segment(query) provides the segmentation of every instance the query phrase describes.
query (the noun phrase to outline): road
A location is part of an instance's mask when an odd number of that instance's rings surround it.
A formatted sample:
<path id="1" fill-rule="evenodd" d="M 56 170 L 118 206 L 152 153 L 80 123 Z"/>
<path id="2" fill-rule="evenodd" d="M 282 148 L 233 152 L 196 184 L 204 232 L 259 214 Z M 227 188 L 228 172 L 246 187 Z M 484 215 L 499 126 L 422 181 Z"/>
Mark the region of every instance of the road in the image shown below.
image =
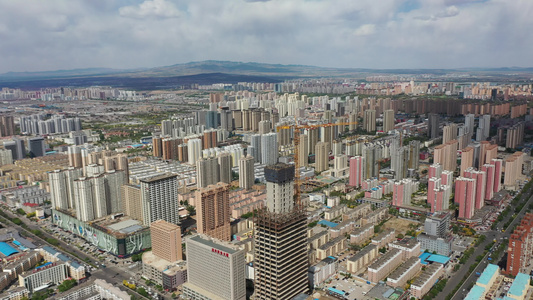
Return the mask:
<path id="1" fill-rule="evenodd" d="M 25 232 L 35 240 L 39 242 L 35 244 L 42 244 L 57 248 L 57 247 L 46 242 L 45 238 L 52 238 L 58 241 L 59 245 L 62 249 L 59 250 L 68 254 L 73 258 L 77 258 L 81 260 L 83 265 L 87 260 L 96 265 L 100 266 L 101 264 L 99 260 L 91 255 L 82 251 L 78 248 L 63 241 L 59 238 L 48 233 L 37 223 L 30 221 L 26 217 L 15 214 L 9 209 L 4 206 L 2 209 L 10 218 L 17 218 L 27 225 L 30 230 L 39 230 L 43 233 L 41 237 L 35 235 L 21 226 L 12 223 L 4 224 L 10 227 L 16 228 L 20 232 Z M 141 298 L 145 298 L 136 292 L 126 288 L 122 284 L 123 280 L 130 280 L 130 277 L 134 277 L 136 283 L 140 282 L 140 275 L 139 266 L 134 269 L 129 269 L 125 266 L 110 266 L 106 268 L 102 268 L 91 273 L 91 276 L 102 279 L 124 290 L 127 290 Z"/>
<path id="2" fill-rule="evenodd" d="M 41 227 L 36 223 L 29 220 L 26 217 L 18 215 L 14 213 L 10 210 L 6 208 L 2 210 L 10 217 L 13 218 L 19 218 L 22 222 L 26 224 L 30 230 L 38 230 L 42 232 L 42 238 L 35 235 L 29 231 L 20 226 L 15 224 L 9 225 L 16 228 L 20 231 L 24 231 L 33 237 L 41 240 L 46 244 L 53 247 L 55 246 L 49 244 L 45 239 L 50 238 L 57 240 L 62 251 L 66 252 L 70 254 L 76 258 L 76 257 L 85 262 L 89 261 L 91 264 L 98 265 L 100 264 L 98 260 L 92 256 L 82 251 L 78 248 L 63 241 L 57 237 L 50 234 Z"/>
<path id="3" fill-rule="evenodd" d="M 487 260 L 488 252 L 481 262 L 466 280 L 462 281 L 469 270 L 470 266 L 476 263 L 476 257 L 483 254 L 486 246 L 495 239 L 499 242 L 506 242 L 505 237 L 509 238 L 511 234 L 511 229 L 521 220 L 525 213 L 533 198 L 531 195 L 531 188 L 527 195 L 523 195 L 522 199 L 529 197 L 527 202 L 514 220 L 507 228 L 505 232 L 491 230 L 485 233 L 487 237 L 483 243 L 476 247 L 474 252 L 464 265 L 456 272 L 453 275 L 448 281 L 445 287 L 437 297 L 437 299 L 443 299 L 452 292 L 457 285 L 460 285 L 460 287 L 452 298 L 452 300 L 457 300 L 464 299 L 468 291 L 465 287 L 468 287 L 477 280 L 474 272 L 482 272 L 488 263 Z M 511 211 L 499 224 L 504 224 L 511 218 L 514 213 L 514 205 Z M 499 258 L 493 258 L 495 263 L 497 263 Z"/>

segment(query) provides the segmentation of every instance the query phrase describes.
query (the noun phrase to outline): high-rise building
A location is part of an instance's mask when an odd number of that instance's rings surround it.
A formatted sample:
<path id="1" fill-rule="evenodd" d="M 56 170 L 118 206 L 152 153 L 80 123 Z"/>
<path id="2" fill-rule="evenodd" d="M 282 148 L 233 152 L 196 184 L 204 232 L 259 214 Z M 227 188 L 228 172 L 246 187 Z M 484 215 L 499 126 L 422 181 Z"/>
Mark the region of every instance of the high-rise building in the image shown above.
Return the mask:
<path id="1" fill-rule="evenodd" d="M 196 161 L 197 181 L 197 188 L 204 188 L 210 185 L 217 184 L 220 180 L 220 170 L 217 158 L 212 158 L 200 159 Z"/>
<path id="2" fill-rule="evenodd" d="M 518 151 L 509 156 L 505 160 L 505 167 L 504 186 L 516 186 L 521 176 L 525 153 Z"/>
<path id="3" fill-rule="evenodd" d="M 197 224 L 197 232 L 222 240 L 227 241 L 231 240 L 230 214 L 229 201 L 229 185 L 224 183 L 218 183 L 215 185 L 210 185 L 205 188 L 201 188 L 196 191 L 195 200 L 196 198 Z"/>
<path id="4" fill-rule="evenodd" d="M 455 202 L 459 204 L 459 218 L 464 219 L 470 219 L 473 217 L 475 210 L 476 184 L 476 180 L 471 178 L 461 177 L 456 178 L 455 193 Z"/>
<path id="5" fill-rule="evenodd" d="M 393 186 L 393 192 L 392 205 L 397 206 L 407 206 L 411 205 L 412 194 L 418 190 L 419 183 L 408 178 L 395 182 Z"/>
<path id="6" fill-rule="evenodd" d="M 470 147 L 466 147 L 468 148 L 463 149 L 461 155 L 461 163 L 459 176 L 463 176 L 465 170 L 471 167 L 473 167 L 474 157 L 474 148 Z"/>
<path id="7" fill-rule="evenodd" d="M 324 142 L 318 142 L 316 145 L 315 154 L 316 152 L 315 159 L 315 171 L 318 172 L 322 172 L 328 170 L 329 166 L 329 158 L 328 147 L 328 143 Z"/>
<path id="8" fill-rule="evenodd" d="M 248 154 L 252 156 L 254 158 L 254 162 L 261 162 L 261 136 L 263 135 L 258 134 L 254 134 L 250 136 L 250 145 L 248 148 Z"/>
<path id="9" fill-rule="evenodd" d="M 36 138 L 31 138 L 28 140 L 29 148 L 29 153 L 31 157 L 37 157 L 44 156 L 46 152 L 44 138 L 42 137 L 34 137 Z"/>
<path id="10" fill-rule="evenodd" d="M 532 241 L 533 239 L 533 214 L 527 212 L 520 222 L 520 223 L 514 230 L 509 240 L 507 251 L 507 260 L 506 273 L 515 276 L 520 272 L 529 273 L 524 270 L 528 267 L 533 249 Z"/>
<path id="11" fill-rule="evenodd" d="M 1 116 L 0 119 L 0 137 L 14 136 L 15 132 L 15 127 L 14 120 L 13 116 Z"/>
<path id="12" fill-rule="evenodd" d="M 443 144 L 439 145 L 434 148 L 434 163 L 438 163 L 442 165 L 444 170 L 453 171 L 457 168 L 457 150 L 458 144 L 457 140 L 453 140 Z"/>
<path id="13" fill-rule="evenodd" d="M 524 132 L 525 126 L 524 122 L 520 122 L 507 129 L 507 133 L 505 147 L 513 149 L 522 144 L 523 144 L 524 138 Z"/>
<path id="14" fill-rule="evenodd" d="M 318 128 L 309 128 L 311 129 L 306 129 L 306 135 L 308 135 L 308 155 L 315 153 L 315 149 L 316 145 L 319 141 L 318 136 L 319 138 L 319 132 Z"/>
<path id="15" fill-rule="evenodd" d="M 78 168 L 70 168 L 65 170 L 57 170 L 48 173 L 49 177 L 50 190 L 51 196 L 52 207 L 55 209 L 67 210 L 68 209 L 74 209 L 76 205 L 75 196 L 75 192 L 74 181 L 83 176 L 82 175 L 82 170 Z"/>
<path id="16" fill-rule="evenodd" d="M 468 135 L 470 140 L 474 132 L 474 128 L 475 116 L 474 114 L 469 114 L 465 115 L 465 126 L 466 132 Z"/>
<path id="17" fill-rule="evenodd" d="M 271 133 L 267 134 L 261 135 L 261 163 L 265 165 L 273 165 L 278 162 L 278 158 L 279 152 L 278 153 L 277 133 Z"/>
<path id="18" fill-rule="evenodd" d="M 69 166 L 77 168 L 79 168 L 83 167 L 83 163 L 81 153 L 81 149 L 79 146 L 73 145 L 74 146 L 69 146 L 67 150 L 68 152 Z"/>
<path id="19" fill-rule="evenodd" d="M 349 161 L 349 185 L 356 187 L 360 187 L 362 182 L 365 178 L 364 173 L 364 158 L 361 156 L 353 156 Z"/>
<path id="20" fill-rule="evenodd" d="M 364 179 L 372 178 L 378 176 L 377 160 L 378 160 L 376 151 L 377 147 L 373 145 L 362 148 L 364 149 L 363 150 L 363 156 L 365 165 L 364 168 Z"/>
<path id="21" fill-rule="evenodd" d="M 429 235 L 442 238 L 446 237 L 449 231 L 451 216 L 449 212 L 440 212 L 426 218 L 424 225 L 424 232 Z"/>
<path id="22" fill-rule="evenodd" d="M 484 164 L 482 167 L 482 171 L 485 172 L 486 176 L 486 182 L 485 191 L 484 196 L 485 194 L 485 200 L 490 200 L 492 199 L 494 194 L 495 174 L 495 166 L 491 164 Z"/>
<path id="23" fill-rule="evenodd" d="M 75 180 L 74 181 L 74 192 L 76 215 L 77 219 L 81 221 L 86 222 L 101 218 L 106 216 L 109 214 L 106 194 L 105 181 L 102 175 L 91 177 L 81 177 Z"/>
<path id="24" fill-rule="evenodd" d="M 409 157 L 405 147 L 401 147 L 393 146 L 391 149 L 391 169 L 394 170 L 394 180 L 401 180 L 407 176 L 408 158 Z"/>
<path id="25" fill-rule="evenodd" d="M 157 220 L 150 225 L 152 251 L 154 255 L 167 261 L 174 262 L 183 259 L 182 250 L 181 230 L 180 226 L 161 220 Z"/>
<path id="26" fill-rule="evenodd" d="M 245 252 L 233 244 L 199 235 L 186 239 L 187 273 L 188 280 L 183 285 L 183 294 L 188 299 L 200 300 L 209 299 L 232 300 L 246 300 L 246 295 Z"/>
<path id="27" fill-rule="evenodd" d="M 13 164 L 13 154 L 11 149 L 0 149 L 0 166 L 11 164 Z"/>
<path id="28" fill-rule="evenodd" d="M 389 131 L 394 129 L 395 121 L 394 110 L 385 110 L 383 113 L 383 132 L 387 133 Z"/>
<path id="29" fill-rule="evenodd" d="M 491 119 L 490 115 L 483 115 L 483 116 L 479 118 L 478 128 L 476 132 L 476 141 L 481 142 L 481 141 L 485 141 L 490 135 L 490 119 Z"/>
<path id="30" fill-rule="evenodd" d="M 438 138 L 439 137 L 440 117 L 439 115 L 434 113 L 430 113 L 428 117 L 428 136 L 432 139 Z"/>
<path id="31" fill-rule="evenodd" d="M 372 109 L 364 111 L 363 120 L 363 130 L 367 131 L 368 132 L 372 132 L 376 131 L 376 111 Z"/>
<path id="32" fill-rule="evenodd" d="M 195 138 L 193 139 L 188 140 L 187 144 L 188 156 L 188 163 L 192 165 L 195 165 L 197 160 L 201 158 L 202 142 L 199 138 Z"/>
<path id="33" fill-rule="evenodd" d="M 258 211 L 254 229 L 255 299 L 267 300 L 274 299 L 291 299 L 300 294 L 308 292 L 308 282 L 307 278 L 308 266 L 306 224 L 307 220 L 303 207 L 300 203 L 295 203 L 293 198 L 294 166 L 283 164 L 265 167 L 265 178 L 267 182 L 267 203 L 266 207 Z"/>
<path id="34" fill-rule="evenodd" d="M 149 226 L 155 221 L 161 219 L 173 224 L 179 224 L 179 219 L 178 208 L 179 206 L 177 194 L 178 190 L 177 175 L 166 174 L 140 180 L 141 196 L 143 219 L 143 224 Z"/>
<path id="35" fill-rule="evenodd" d="M 162 138 L 159 136 L 154 136 L 153 135 L 152 140 L 153 156 L 156 157 L 162 157 Z"/>
<path id="36" fill-rule="evenodd" d="M 470 169 L 465 170 L 464 177 L 471 178 L 476 180 L 475 205 L 475 209 L 481 209 L 484 205 L 485 196 L 486 188 L 486 173 L 482 171 L 478 171 L 473 168 L 468 168 Z"/>
<path id="37" fill-rule="evenodd" d="M 126 172 L 122 170 L 111 170 L 103 174 L 105 182 L 106 193 L 108 208 L 109 213 L 119 213 L 124 211 L 124 207 L 122 206 L 121 193 L 121 186 L 127 184 Z"/>
<path id="38" fill-rule="evenodd" d="M 223 152 L 218 155 L 217 159 L 218 159 L 219 172 L 220 176 L 219 181 L 224 183 L 228 183 L 228 184 L 232 182 L 232 158 L 229 152 Z"/>
<path id="39" fill-rule="evenodd" d="M 442 143 L 444 144 L 452 140 L 456 140 L 457 138 L 458 129 L 458 125 L 454 123 L 450 123 L 443 127 L 443 139 Z"/>
<path id="40" fill-rule="evenodd" d="M 122 185 L 121 188 L 121 195 L 123 211 L 124 213 L 132 218 L 143 222 L 143 213 L 142 208 L 141 193 L 140 186 L 132 185 Z"/>
<path id="41" fill-rule="evenodd" d="M 6 141 L 3 143 L 4 147 L 4 149 L 11 150 L 12 154 L 13 160 L 17 160 L 21 159 L 26 158 L 26 154 L 24 145 L 24 141 L 21 139 L 15 138 L 14 137 L 12 141 Z"/>
<path id="42" fill-rule="evenodd" d="M 309 147 L 308 135 L 306 134 L 301 134 L 299 137 L 299 149 L 298 156 L 299 154 L 298 160 L 299 166 L 307 167 L 309 165 L 308 160 L 309 151 L 308 147 Z"/>
<path id="43" fill-rule="evenodd" d="M 252 156 L 248 155 L 245 158 L 244 156 L 239 159 L 239 187 L 245 189 L 251 189 L 255 182 L 254 165 L 254 159 Z"/>
<path id="44" fill-rule="evenodd" d="M 419 169 L 419 165 L 420 145 L 420 141 L 416 140 L 414 140 L 409 142 L 408 151 L 409 149 L 408 165 L 408 169 L 418 170 Z"/>
<path id="45" fill-rule="evenodd" d="M 496 193 L 500 191 L 501 189 L 501 184 L 503 168 L 503 160 L 499 159 L 494 159 L 493 158 L 492 163 L 495 167 L 494 174 L 494 181 L 493 192 Z"/>

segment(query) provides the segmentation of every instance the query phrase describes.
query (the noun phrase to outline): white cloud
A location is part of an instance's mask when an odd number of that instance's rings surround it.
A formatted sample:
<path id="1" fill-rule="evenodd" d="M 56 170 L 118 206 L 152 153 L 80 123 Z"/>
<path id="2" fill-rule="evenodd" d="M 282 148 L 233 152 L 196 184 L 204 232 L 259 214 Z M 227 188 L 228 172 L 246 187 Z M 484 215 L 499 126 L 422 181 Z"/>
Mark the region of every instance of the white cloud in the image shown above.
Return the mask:
<path id="1" fill-rule="evenodd" d="M 137 6 L 127 6 L 119 8 L 119 14 L 124 17 L 139 18 L 170 18 L 179 17 L 180 13 L 178 9 L 172 3 L 165 0 L 147 0 Z"/>
<path id="2" fill-rule="evenodd" d="M 404 5 L 407 0 L 381 0 L 378 7 L 373 0 L 276 0 L 252 2 L 232 0 L 131 0 L 126 7 L 123 0 L 66 1 L 62 0 L 28 0 L 24 1 L 0 0 L 0 39 L 0 56 L 2 60 L 0 72 L 65 69 L 91 67 L 130 68 L 160 66 L 207 59 L 314 65 L 340 67 L 395 68 L 441 68 L 495 66 L 520 66 L 531 63 L 533 42 L 530 38 L 530 30 L 533 26 L 533 0 L 491 0 L 485 1 L 441 0 L 421 0 L 410 3 L 407 10 Z"/>
<path id="3" fill-rule="evenodd" d="M 364 36 L 371 35 L 375 33 L 375 25 L 373 24 L 364 24 L 356 29 L 354 33 L 357 36 Z"/>

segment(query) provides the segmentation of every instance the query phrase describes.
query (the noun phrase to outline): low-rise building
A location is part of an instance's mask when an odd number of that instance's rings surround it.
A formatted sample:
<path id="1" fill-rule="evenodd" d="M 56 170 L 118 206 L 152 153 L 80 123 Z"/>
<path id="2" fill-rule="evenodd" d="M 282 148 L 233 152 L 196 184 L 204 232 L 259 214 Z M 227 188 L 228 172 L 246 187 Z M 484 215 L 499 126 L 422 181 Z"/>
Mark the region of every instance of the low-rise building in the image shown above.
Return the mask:
<path id="1" fill-rule="evenodd" d="M 366 267 L 372 263 L 378 255 L 378 248 L 375 244 L 370 244 L 365 247 L 357 253 L 348 259 L 347 264 L 347 271 L 354 274 L 358 274 L 363 271 Z"/>
<path id="2" fill-rule="evenodd" d="M 333 257 L 327 257 L 315 265 L 310 267 L 308 275 L 310 286 L 316 287 L 325 281 L 337 272 L 337 259 Z"/>
<path id="3" fill-rule="evenodd" d="M 411 285 L 410 290 L 411 295 L 420 300 L 431 288 L 437 281 L 437 279 L 441 277 L 444 272 L 444 268 L 442 264 L 437 263 L 433 263 L 424 270 L 421 275 L 416 278 Z"/>
<path id="4" fill-rule="evenodd" d="M 380 257 L 373 263 L 368 267 L 368 280 L 372 282 L 378 282 L 382 280 L 404 261 L 402 258 L 402 251 L 398 249 L 393 248 Z"/>
<path id="5" fill-rule="evenodd" d="M 418 257 L 420 254 L 421 244 L 416 239 L 412 238 L 405 238 L 403 239 L 389 244 L 389 248 L 394 248 L 400 250 L 402 253 L 402 260 L 406 260 L 412 257 Z"/>
<path id="6" fill-rule="evenodd" d="M 152 251 L 148 251 L 142 254 L 142 272 L 143 276 L 162 286 L 166 290 L 173 290 L 187 281 L 187 273 L 186 262 L 182 261 L 174 262 L 170 262 L 162 258 L 155 256 Z"/>
<path id="7" fill-rule="evenodd" d="M 68 278 L 68 267 L 66 263 L 62 262 L 58 263 L 52 262 L 48 262 L 41 266 L 36 268 L 33 270 L 25 272 L 19 275 L 19 286 L 23 286 L 29 290 L 32 294 L 36 289 L 38 290 L 43 287 L 54 284 L 59 284 Z"/>
<path id="8" fill-rule="evenodd" d="M 350 220 L 356 220 L 366 215 L 372 211 L 372 209 L 371 204 L 366 203 L 362 203 L 364 204 L 359 205 L 352 209 L 346 209 L 346 210 L 343 215 L 343 221 Z"/>
<path id="9" fill-rule="evenodd" d="M 443 238 L 423 233 L 419 235 L 418 234 L 417 239 L 420 243 L 421 251 L 427 251 L 432 253 L 435 252 L 438 254 L 448 256 L 450 255 L 452 250 L 451 248 L 453 240 L 453 236 L 449 235 Z"/>
<path id="10" fill-rule="evenodd" d="M 371 243 L 375 245 L 379 248 L 381 248 L 387 246 L 387 245 L 395 240 L 396 233 L 394 229 L 386 229 L 377 236 L 373 238 L 372 237 Z"/>
<path id="11" fill-rule="evenodd" d="M 97 279 L 93 282 L 79 286 L 75 287 L 66 294 L 56 298 L 58 300 L 74 300 L 83 299 L 98 300 L 102 299 L 115 300 L 127 300 L 131 298 L 131 297 L 127 292 L 122 290 L 115 286 L 101 279 Z"/>
<path id="12" fill-rule="evenodd" d="M 326 210 L 324 213 L 324 219 L 330 221 L 334 219 L 343 215 L 346 211 L 347 210 L 347 206 L 344 204 L 342 204 Z"/>
<path id="13" fill-rule="evenodd" d="M 309 250 L 313 249 L 317 249 L 321 246 L 327 243 L 330 239 L 330 232 L 326 230 L 324 230 L 312 236 L 308 239 L 308 246 Z"/>
<path id="14" fill-rule="evenodd" d="M 378 224 L 388 216 L 388 208 L 386 207 L 381 207 L 362 217 L 360 223 L 361 226 L 368 224 Z"/>
<path id="15" fill-rule="evenodd" d="M 411 279 L 419 273 L 422 268 L 422 265 L 418 257 L 411 257 L 405 262 L 393 271 L 387 278 L 387 285 L 396 288 L 398 287 L 401 288 Z"/>
<path id="16" fill-rule="evenodd" d="M 329 256 L 334 256 L 343 251 L 347 248 L 347 240 L 345 236 L 339 236 L 329 241 L 325 244 L 320 246 L 316 251 L 316 257 L 318 260 L 322 260 Z"/>
<path id="17" fill-rule="evenodd" d="M 348 220 L 340 223 L 336 226 L 329 229 L 331 238 L 335 238 L 340 236 L 344 236 L 347 233 L 351 232 L 355 227 L 357 222 L 353 220 Z"/>
<path id="18" fill-rule="evenodd" d="M 350 243 L 358 245 L 364 243 L 374 235 L 374 225 L 372 224 L 368 224 L 354 230 L 350 235 Z"/>

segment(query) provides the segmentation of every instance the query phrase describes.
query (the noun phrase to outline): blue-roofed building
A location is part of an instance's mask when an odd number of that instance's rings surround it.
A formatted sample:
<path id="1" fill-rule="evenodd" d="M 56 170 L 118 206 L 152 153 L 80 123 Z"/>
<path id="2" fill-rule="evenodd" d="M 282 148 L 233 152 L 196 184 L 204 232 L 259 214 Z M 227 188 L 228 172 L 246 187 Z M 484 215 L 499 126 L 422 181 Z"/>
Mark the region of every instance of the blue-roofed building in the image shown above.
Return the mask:
<path id="1" fill-rule="evenodd" d="M 339 224 L 330 221 L 324 220 L 322 220 L 317 223 L 320 225 L 324 225 L 331 228 L 335 227 Z"/>
<path id="2" fill-rule="evenodd" d="M 476 283 L 478 285 L 485 288 L 486 289 L 490 289 L 500 272 L 499 267 L 496 265 L 492 264 L 488 264 L 487 266 L 478 279 Z"/>
<path id="3" fill-rule="evenodd" d="M 43 247 L 42 248 L 42 249 L 50 254 L 50 255 L 55 256 L 56 252 L 57 253 L 59 252 L 53 248 L 49 246 L 45 246 Z"/>
<path id="4" fill-rule="evenodd" d="M 478 285 L 474 285 L 474 287 L 470 290 L 465 299 L 466 300 L 481 300 L 485 299 L 486 290 L 485 288 Z"/>
<path id="5" fill-rule="evenodd" d="M 14 248 L 5 242 L 0 242 L 0 253 L 7 257 L 13 254 L 18 253 L 18 251 Z"/>
<path id="6" fill-rule="evenodd" d="M 425 252 L 423 253 L 422 253 L 419 257 L 421 261 L 422 264 L 426 265 L 428 264 L 427 259 L 427 257 L 428 259 L 430 255 L 431 257 L 431 253 Z"/>
<path id="7" fill-rule="evenodd" d="M 446 256 L 442 255 L 435 254 L 431 254 L 426 260 L 429 262 L 435 262 L 443 264 L 445 264 L 449 262 L 450 258 Z"/>
<path id="8" fill-rule="evenodd" d="M 346 294 L 340 290 L 330 287 L 329 289 L 328 287 L 327 293 L 331 295 L 338 296 L 343 296 Z"/>
<path id="9" fill-rule="evenodd" d="M 524 299 L 530 287 L 529 282 L 530 284 L 530 276 L 526 274 L 522 273 L 518 273 L 513 282 L 508 292 L 507 293 L 507 297 L 509 297 L 516 300 L 523 299 Z"/>

